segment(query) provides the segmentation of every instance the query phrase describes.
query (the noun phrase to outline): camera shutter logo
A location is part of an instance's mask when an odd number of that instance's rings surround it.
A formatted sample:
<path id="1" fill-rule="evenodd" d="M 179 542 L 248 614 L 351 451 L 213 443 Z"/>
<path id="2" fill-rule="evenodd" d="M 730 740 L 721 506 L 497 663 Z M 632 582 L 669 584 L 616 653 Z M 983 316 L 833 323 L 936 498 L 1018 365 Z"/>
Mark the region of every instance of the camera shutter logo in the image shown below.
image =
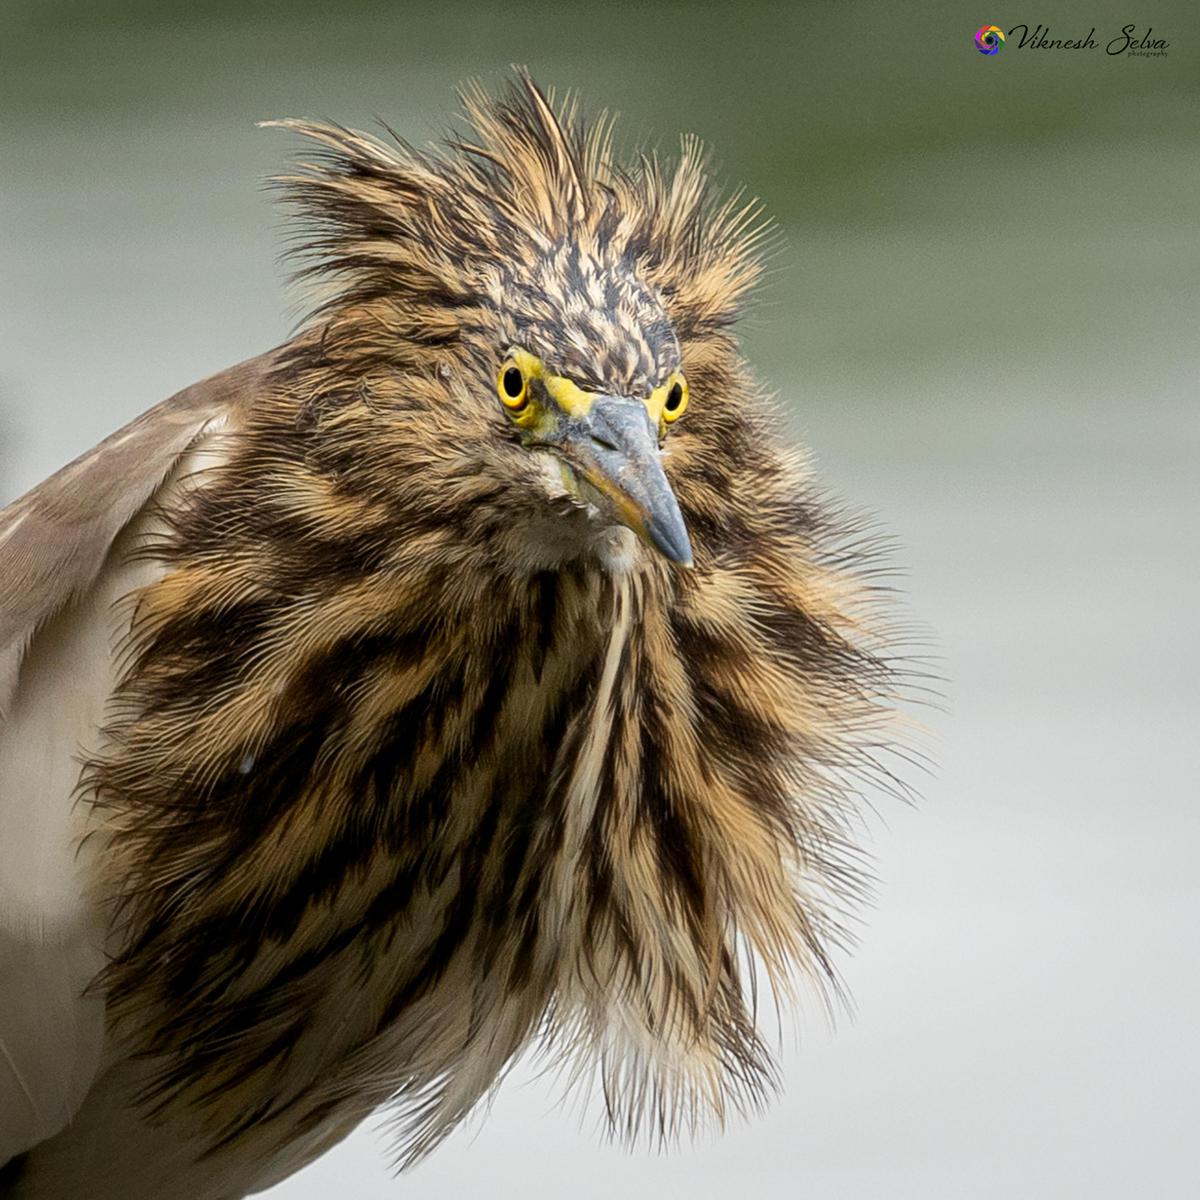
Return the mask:
<path id="1" fill-rule="evenodd" d="M 975 44 L 980 53 L 986 56 L 995 56 L 1003 46 L 1005 41 L 1005 36 L 1002 30 L 994 25 L 984 25 L 975 34 Z"/>

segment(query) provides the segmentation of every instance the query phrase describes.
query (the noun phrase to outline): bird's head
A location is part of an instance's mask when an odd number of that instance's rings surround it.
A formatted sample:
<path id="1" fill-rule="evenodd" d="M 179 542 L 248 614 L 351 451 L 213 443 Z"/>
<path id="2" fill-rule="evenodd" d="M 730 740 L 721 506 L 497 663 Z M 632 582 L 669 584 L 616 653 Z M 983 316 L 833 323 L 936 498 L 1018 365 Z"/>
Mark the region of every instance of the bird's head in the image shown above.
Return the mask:
<path id="1" fill-rule="evenodd" d="M 673 425 L 683 416 L 689 403 L 688 382 L 680 367 L 680 349 L 668 319 L 653 294 L 629 271 L 587 260 L 575 247 L 565 247 L 558 263 L 521 287 L 512 286 L 516 302 L 508 308 L 514 336 L 496 372 L 496 393 L 522 448 L 546 456 L 548 496 L 561 486 L 590 513 L 601 527 L 619 522 L 673 563 L 690 568 L 692 552 L 686 525 L 663 465 L 663 453 Z M 537 320 L 537 299 L 553 298 L 549 320 Z"/>
<path id="2" fill-rule="evenodd" d="M 286 122 L 325 147 L 305 172 L 282 181 L 307 222 L 302 248 L 313 258 L 304 272 L 329 288 L 288 369 L 306 373 L 318 454 L 337 454 L 341 480 L 357 479 L 359 491 L 422 490 L 444 512 L 457 503 L 471 543 L 510 567 L 539 569 L 583 556 L 626 565 L 638 553 L 680 569 L 693 566 L 695 534 L 679 489 L 690 467 L 712 469 L 741 450 L 744 433 L 727 413 L 747 384 L 730 330 L 743 294 L 759 274 L 755 206 L 714 200 L 697 145 L 687 142 L 680 163 L 669 169 L 648 158 L 632 173 L 613 164 L 607 123 L 584 129 L 569 104 L 558 112 L 527 77 L 499 100 L 471 91 L 464 97 L 472 132 L 427 152 L 324 125 Z M 719 515 L 699 497 L 701 523 Z"/>

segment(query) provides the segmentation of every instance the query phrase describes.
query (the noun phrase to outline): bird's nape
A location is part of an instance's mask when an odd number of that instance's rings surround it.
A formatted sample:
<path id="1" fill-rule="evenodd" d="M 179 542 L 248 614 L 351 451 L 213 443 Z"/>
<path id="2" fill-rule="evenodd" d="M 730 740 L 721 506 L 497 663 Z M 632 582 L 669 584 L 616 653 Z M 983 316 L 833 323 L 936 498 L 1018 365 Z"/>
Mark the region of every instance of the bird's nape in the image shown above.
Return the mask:
<path id="1" fill-rule="evenodd" d="M 448 1134 L 529 1045 L 540 1044 L 578 1079 L 597 1077 L 614 1129 L 669 1134 L 758 1105 L 775 1077 L 755 1022 L 750 960 L 784 993 L 799 978 L 829 985 L 845 915 L 861 893 L 857 783 L 887 740 L 898 684 L 888 612 L 858 530 L 822 500 L 740 352 L 735 321 L 760 268 L 762 229 L 754 206 L 716 194 L 694 143 L 674 166 L 616 161 L 605 121 L 588 126 L 522 76 L 500 99 L 467 92 L 470 132 L 428 151 L 318 123 L 287 122 L 319 148 L 282 186 L 299 215 L 305 277 L 323 296 L 297 337 L 274 352 L 183 394 L 4 512 L 0 548 L 26 574 L 0 583 L 12 620 L 0 626 L 0 649 L 33 643 L 5 716 L 28 704 L 39 628 L 132 562 L 141 574 L 112 643 L 112 694 L 101 697 L 80 783 L 87 823 L 86 890 L 105 915 L 110 962 L 91 989 L 105 1001 L 110 1063 L 66 1131 L 31 1151 L 31 1172 L 67 1180 L 77 1140 L 152 1123 L 172 1139 L 158 1179 L 126 1200 L 171 1183 L 205 1200 L 294 1171 L 381 1104 L 394 1106 L 400 1158 L 412 1162 Z M 48 596 L 30 537 L 89 495 L 115 496 L 99 552 L 61 551 L 76 572 L 69 595 Z M 153 465 L 117 484 L 105 473 L 131 443 Z"/>

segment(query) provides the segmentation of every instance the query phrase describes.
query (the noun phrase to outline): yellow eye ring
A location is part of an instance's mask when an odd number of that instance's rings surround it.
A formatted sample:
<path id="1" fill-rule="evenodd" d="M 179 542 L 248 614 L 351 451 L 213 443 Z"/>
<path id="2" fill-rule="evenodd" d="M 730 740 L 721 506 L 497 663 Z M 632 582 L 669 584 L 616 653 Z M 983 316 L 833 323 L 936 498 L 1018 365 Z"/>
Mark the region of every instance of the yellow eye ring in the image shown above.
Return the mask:
<path id="1" fill-rule="evenodd" d="M 524 372 L 511 360 L 507 360 L 501 368 L 497 378 L 497 393 L 502 404 L 511 412 L 518 413 L 525 407 L 528 399 L 528 380 Z"/>
<path id="2" fill-rule="evenodd" d="M 684 376 L 680 373 L 676 373 L 669 381 L 663 403 L 662 418 L 664 422 L 671 423 L 679 419 L 685 412 L 688 404 L 689 394 L 687 382 Z"/>

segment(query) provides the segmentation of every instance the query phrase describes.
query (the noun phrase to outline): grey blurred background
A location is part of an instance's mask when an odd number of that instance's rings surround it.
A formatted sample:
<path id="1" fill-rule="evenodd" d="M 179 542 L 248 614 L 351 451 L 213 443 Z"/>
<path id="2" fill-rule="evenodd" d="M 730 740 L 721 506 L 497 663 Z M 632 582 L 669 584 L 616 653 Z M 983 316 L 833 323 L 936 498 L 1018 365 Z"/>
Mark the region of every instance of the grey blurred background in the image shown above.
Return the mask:
<path id="1" fill-rule="evenodd" d="M 935 632 L 947 682 L 947 713 L 926 712 L 940 766 L 915 811 L 882 799 L 872 838 L 882 886 L 856 954 L 841 964 L 857 1005 L 831 1032 L 815 1004 L 783 1043 L 787 1092 L 764 1119 L 662 1157 L 606 1147 L 548 1083 L 518 1069 L 491 1109 L 407 1178 L 390 1177 L 385 1138 L 365 1128 L 272 1197 L 729 1197 L 893 1198 L 1197 1196 L 1196 1136 L 1200 1113 L 1197 746 L 1200 496 L 1197 485 L 1200 262 L 1200 14 L 1192 4 L 882 4 L 400 4 L 3 0 L 0 4 L 0 503 L 9 500 L 129 418 L 184 385 L 285 338 L 290 325 L 277 216 L 259 184 L 297 149 L 285 134 L 255 130 L 256 118 L 305 114 L 368 127 L 376 113 L 419 142 L 446 128 L 463 77 L 497 83 L 511 62 L 622 113 L 625 136 L 670 150 L 685 129 L 711 144 L 724 177 L 761 196 L 787 236 L 746 336 L 760 372 L 780 390 L 825 482 L 875 512 L 898 541 L 912 611 Z M 1023 22 L 1105 42 L 1130 21 L 1171 42 L 1165 60 L 1007 47 L 993 60 L 974 51 L 974 28 Z"/>

